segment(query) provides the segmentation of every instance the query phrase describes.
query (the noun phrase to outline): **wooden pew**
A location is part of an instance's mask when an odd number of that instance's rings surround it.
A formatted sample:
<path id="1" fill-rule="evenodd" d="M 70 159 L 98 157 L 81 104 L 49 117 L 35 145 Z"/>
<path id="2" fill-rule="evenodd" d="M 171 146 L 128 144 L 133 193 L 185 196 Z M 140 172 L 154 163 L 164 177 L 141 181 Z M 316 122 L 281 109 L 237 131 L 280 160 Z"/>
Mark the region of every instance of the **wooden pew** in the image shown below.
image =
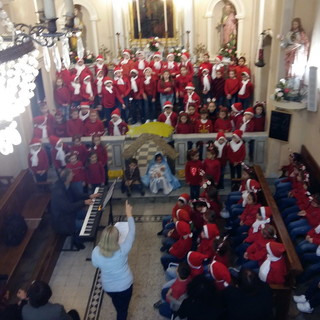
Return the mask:
<path id="1" fill-rule="evenodd" d="M 0 254 L 1 258 L 0 269 L 0 274 L 7 275 L 8 279 L 2 291 L 10 289 L 20 262 L 43 217 L 47 210 L 51 195 L 49 189 L 43 186 L 39 187 L 35 182 L 31 174 L 28 170 L 24 170 L 18 175 L 0 201 Z M 25 220 L 28 226 L 28 231 L 21 243 L 17 246 L 9 247 L 5 245 L 3 237 L 5 226 L 6 217 L 14 213 L 21 213 Z M 33 277 L 30 281 L 45 273 L 44 270 L 50 270 L 50 267 L 43 267 L 50 262 L 50 256 L 54 255 L 53 251 L 56 246 L 61 246 L 61 238 L 53 233 L 48 239 L 45 252 L 42 253 L 39 263 L 34 268 Z"/>
<path id="2" fill-rule="evenodd" d="M 256 175 L 261 186 L 265 201 L 265 205 L 269 206 L 272 210 L 273 214 L 273 223 L 277 231 L 277 235 L 279 239 L 284 245 L 286 249 L 286 253 L 285 253 L 287 265 L 288 273 L 286 286 L 272 285 L 271 287 L 274 293 L 275 298 L 276 318 L 278 320 L 283 320 L 287 319 L 288 315 L 289 307 L 292 295 L 292 290 L 295 285 L 295 280 L 296 276 L 303 272 L 303 268 L 300 261 L 283 220 L 272 194 L 268 184 L 265 178 L 262 170 L 260 166 L 255 165 L 254 168 Z"/>

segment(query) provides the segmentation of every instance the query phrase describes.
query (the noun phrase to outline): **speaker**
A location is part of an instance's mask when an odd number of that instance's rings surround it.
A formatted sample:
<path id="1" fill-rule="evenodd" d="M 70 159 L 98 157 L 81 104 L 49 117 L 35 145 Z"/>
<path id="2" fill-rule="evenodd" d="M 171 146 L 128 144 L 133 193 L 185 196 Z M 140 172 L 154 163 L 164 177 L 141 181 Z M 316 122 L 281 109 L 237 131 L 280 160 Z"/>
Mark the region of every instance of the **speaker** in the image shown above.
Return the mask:
<path id="1" fill-rule="evenodd" d="M 308 85 L 307 102 L 307 110 L 309 111 L 316 112 L 317 110 L 317 72 L 318 68 L 314 66 L 310 66 L 312 67 L 309 67 L 309 81 Z"/>

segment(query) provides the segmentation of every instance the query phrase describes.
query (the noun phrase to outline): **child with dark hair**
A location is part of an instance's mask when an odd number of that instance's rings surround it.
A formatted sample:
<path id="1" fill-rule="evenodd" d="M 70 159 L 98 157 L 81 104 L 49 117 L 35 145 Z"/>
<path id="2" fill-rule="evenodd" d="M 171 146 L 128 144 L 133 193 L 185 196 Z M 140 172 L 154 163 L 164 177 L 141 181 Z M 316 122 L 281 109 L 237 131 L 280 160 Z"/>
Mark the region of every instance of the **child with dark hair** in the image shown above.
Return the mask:
<path id="1" fill-rule="evenodd" d="M 98 135 L 93 135 L 92 138 L 92 149 L 91 147 L 90 151 L 96 153 L 97 157 L 97 160 L 101 163 L 104 168 L 105 174 L 105 185 L 109 184 L 108 183 L 108 155 L 106 145 L 102 144 L 101 141 L 101 137 Z"/>
<path id="2" fill-rule="evenodd" d="M 66 124 L 67 132 L 67 136 L 72 137 L 76 135 L 78 135 L 83 136 L 84 132 L 83 122 L 79 117 L 79 113 L 78 108 L 74 107 L 73 106 L 70 113 L 71 117 L 69 120 L 68 119 Z"/>
<path id="3" fill-rule="evenodd" d="M 185 297 L 186 297 L 187 287 L 190 281 L 190 269 L 189 265 L 185 262 L 180 262 L 176 270 L 177 278 L 173 282 L 171 281 L 165 285 L 161 292 L 162 300 L 160 300 L 154 304 L 154 307 L 159 309 L 160 315 L 167 318 L 171 317 L 173 312 L 177 311 Z M 166 285 L 171 284 L 169 288 Z"/>
<path id="4" fill-rule="evenodd" d="M 56 86 L 54 92 L 54 97 L 57 109 L 62 113 L 65 119 L 69 119 L 69 114 L 71 102 L 71 94 L 68 87 L 64 82 L 62 78 L 57 78 L 56 81 Z"/>
<path id="5" fill-rule="evenodd" d="M 188 113 L 184 112 L 180 112 L 178 118 L 178 122 L 175 128 L 175 133 L 178 134 L 189 134 L 194 132 L 194 128 L 190 120 Z"/>
<path id="6" fill-rule="evenodd" d="M 211 150 L 207 150 L 206 158 L 203 162 L 203 169 L 207 175 L 210 175 L 213 179 L 215 185 L 217 186 L 220 180 L 221 167 L 221 163 L 220 162 L 217 158 L 219 152 L 217 147 L 213 146 Z"/>
<path id="7" fill-rule="evenodd" d="M 242 140 L 242 136 L 243 132 L 240 130 L 235 130 L 232 135 L 232 139 L 229 144 L 228 147 L 227 155 L 229 162 L 231 175 L 231 179 L 234 179 L 237 175 L 237 179 L 241 177 L 241 173 L 242 167 L 241 165 L 244 160 L 246 155 L 246 151 L 244 141 Z"/>
<path id="8" fill-rule="evenodd" d="M 47 154 L 45 150 L 43 149 L 41 140 L 36 138 L 33 138 L 30 143 L 29 146 L 29 151 L 28 160 L 29 168 L 37 182 L 43 182 L 47 181 L 47 175 L 49 168 L 49 162 Z"/>
<path id="9" fill-rule="evenodd" d="M 83 189 L 85 185 L 85 180 L 86 180 L 84 167 L 83 163 L 79 160 L 77 151 L 73 151 L 73 152 L 67 155 L 66 158 L 67 163 L 66 168 L 70 169 L 74 175 L 70 184 L 70 188 L 75 195 L 80 196 L 83 194 Z"/>
<path id="10" fill-rule="evenodd" d="M 67 124 L 65 119 L 61 111 L 57 111 L 55 114 L 54 119 L 52 126 L 52 130 L 53 134 L 54 135 L 58 137 L 67 137 Z"/>
<path id="11" fill-rule="evenodd" d="M 96 187 L 100 187 L 105 185 L 105 171 L 103 165 L 98 160 L 98 158 L 97 153 L 93 152 L 89 154 L 88 162 L 86 168 L 86 181 L 88 185 L 88 187 L 91 193 L 93 193 Z"/>
<path id="12" fill-rule="evenodd" d="M 213 132 L 231 132 L 232 128 L 231 121 L 228 117 L 228 113 L 227 108 L 223 107 L 219 107 L 220 109 L 218 117 L 215 122 L 214 125 Z"/>
<path id="13" fill-rule="evenodd" d="M 202 169 L 202 163 L 200 159 L 199 161 L 199 152 L 196 150 L 191 149 L 193 150 L 188 151 L 187 157 L 188 159 L 185 166 L 185 173 L 186 183 L 189 184 L 190 188 L 190 195 L 191 199 L 195 199 L 199 197 L 200 191 L 200 186 L 202 178 L 202 177 L 200 173 Z"/>
<path id="14" fill-rule="evenodd" d="M 74 151 L 78 153 L 78 157 L 82 164 L 85 164 L 87 160 L 88 156 L 88 150 L 85 145 L 81 142 L 81 137 L 80 135 L 76 135 L 72 137 L 72 140 L 73 144 L 70 149 L 71 152 L 75 152 Z"/>
<path id="15" fill-rule="evenodd" d="M 202 107 L 200 111 L 200 119 L 197 121 L 196 122 L 194 126 L 194 132 L 197 133 L 212 133 L 213 131 L 213 125 L 211 121 L 211 120 L 208 119 L 208 112 L 207 108 L 203 107 Z"/>
<path id="16" fill-rule="evenodd" d="M 144 188 L 141 180 L 139 166 L 138 168 L 138 163 L 137 159 L 133 158 L 129 159 L 128 164 L 125 170 L 123 179 L 122 184 L 122 191 L 126 193 L 128 197 L 130 197 L 133 190 L 136 189 L 139 191 L 142 196 L 145 194 Z"/>
<path id="17" fill-rule="evenodd" d="M 263 102 L 256 102 L 256 103 L 254 106 L 254 131 L 257 132 L 265 131 L 265 103 Z"/>

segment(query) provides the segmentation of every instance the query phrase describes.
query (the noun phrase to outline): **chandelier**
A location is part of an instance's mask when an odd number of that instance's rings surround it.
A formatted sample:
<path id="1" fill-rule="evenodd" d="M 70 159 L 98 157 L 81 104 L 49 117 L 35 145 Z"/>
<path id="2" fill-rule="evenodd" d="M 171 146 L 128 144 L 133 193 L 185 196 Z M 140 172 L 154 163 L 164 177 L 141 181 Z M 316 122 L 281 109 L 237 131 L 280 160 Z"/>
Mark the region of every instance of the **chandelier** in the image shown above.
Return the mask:
<path id="1" fill-rule="evenodd" d="M 56 23 L 57 18 L 51 17 L 45 20 L 40 20 L 41 24 L 34 26 L 29 26 L 21 23 L 14 25 L 3 8 L 3 4 L 0 0 L 0 25 L 4 28 L 5 32 L 0 36 L 0 94 L 1 98 L 0 127 L 0 153 L 7 155 L 13 152 L 13 146 L 21 144 L 21 136 L 17 129 L 17 122 L 13 119 L 22 114 L 30 103 L 30 99 L 34 96 L 35 85 L 34 81 L 39 72 L 37 58 L 39 54 L 38 48 L 43 50 L 43 59 L 45 68 L 48 72 L 51 68 L 51 62 L 49 50 L 51 50 L 53 61 L 57 70 L 61 71 L 61 58 L 59 50 L 56 43 L 61 40 L 62 46 L 62 57 L 67 69 L 70 65 L 69 48 L 68 36 L 70 38 L 75 32 L 77 37 L 81 39 L 81 32 L 73 29 L 73 13 L 68 15 L 68 13 L 64 32 L 57 32 Z M 68 0 L 69 8 L 73 8 L 73 4 L 72 0 Z"/>

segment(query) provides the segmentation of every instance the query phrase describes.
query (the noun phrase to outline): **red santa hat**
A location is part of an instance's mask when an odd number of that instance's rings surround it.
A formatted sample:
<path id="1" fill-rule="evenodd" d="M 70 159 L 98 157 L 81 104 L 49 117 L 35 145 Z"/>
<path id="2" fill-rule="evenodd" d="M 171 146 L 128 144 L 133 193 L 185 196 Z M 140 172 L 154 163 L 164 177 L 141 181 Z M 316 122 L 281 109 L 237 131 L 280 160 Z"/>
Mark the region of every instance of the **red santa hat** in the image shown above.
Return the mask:
<path id="1" fill-rule="evenodd" d="M 50 144 L 54 147 L 60 142 L 62 141 L 61 138 L 57 137 L 58 136 L 51 135 L 49 138 L 49 140 Z"/>
<path id="2" fill-rule="evenodd" d="M 86 101 L 84 101 L 80 103 L 80 108 L 83 109 L 90 109 L 90 103 Z"/>
<path id="3" fill-rule="evenodd" d="M 241 75 L 245 75 L 246 77 L 250 78 L 250 74 L 249 76 L 248 72 L 245 72 L 245 71 L 241 73 Z"/>
<path id="4" fill-rule="evenodd" d="M 243 108 L 242 103 L 240 102 L 238 102 L 231 105 L 231 107 L 232 111 L 237 112 L 235 113 L 240 112 L 241 112 Z"/>
<path id="5" fill-rule="evenodd" d="M 170 56 L 174 56 L 174 53 L 171 52 L 167 54 L 167 58 Z"/>
<path id="6" fill-rule="evenodd" d="M 238 129 L 239 130 L 235 130 L 232 135 L 238 137 L 236 138 L 242 139 L 243 131 Z"/>
<path id="7" fill-rule="evenodd" d="M 188 204 L 189 200 L 190 202 L 190 195 L 186 193 L 184 193 L 180 195 L 178 199 L 178 200 L 182 201 L 185 205 Z"/>
<path id="8" fill-rule="evenodd" d="M 222 283 L 224 287 L 227 287 L 231 282 L 231 277 L 230 273 L 228 269 L 225 265 L 220 262 L 213 260 L 211 264 L 210 265 L 209 269 L 212 276 L 216 282 Z"/>
<path id="9" fill-rule="evenodd" d="M 113 83 L 113 81 L 110 77 L 106 77 L 103 79 L 103 83 L 105 84 L 109 83 Z"/>
<path id="10" fill-rule="evenodd" d="M 96 59 L 96 61 L 104 61 L 104 59 L 102 55 L 98 55 Z"/>
<path id="11" fill-rule="evenodd" d="M 116 74 L 118 72 L 122 72 L 123 71 L 121 67 L 115 67 L 114 70 L 114 74 Z"/>
<path id="12" fill-rule="evenodd" d="M 76 57 L 76 61 L 77 63 L 83 61 L 84 61 L 84 59 L 79 57 Z"/>
<path id="13" fill-rule="evenodd" d="M 163 106 L 163 110 L 166 108 L 173 108 L 173 105 L 171 101 L 166 101 Z"/>
<path id="14" fill-rule="evenodd" d="M 176 216 L 179 221 L 183 221 L 189 223 L 191 222 L 191 220 L 189 212 L 183 209 L 178 209 L 176 212 Z"/>
<path id="15" fill-rule="evenodd" d="M 153 70 L 149 67 L 147 67 L 143 70 L 143 74 L 144 73 L 148 70 L 152 71 Z"/>
<path id="16" fill-rule="evenodd" d="M 131 54 L 131 53 L 129 49 L 124 49 L 123 51 L 123 55 L 128 55 L 130 58 Z"/>
<path id="17" fill-rule="evenodd" d="M 223 56 L 219 55 L 215 57 L 215 61 L 216 60 L 220 62 L 221 62 L 223 58 Z"/>
<path id="18" fill-rule="evenodd" d="M 213 239 L 215 237 L 219 236 L 219 234 L 217 234 L 217 226 L 215 224 L 209 223 L 211 224 L 205 224 L 203 227 L 203 232 L 206 239 Z"/>
<path id="19" fill-rule="evenodd" d="M 182 56 L 187 57 L 185 58 L 190 59 L 190 54 L 188 52 L 184 52 L 183 54 L 182 52 Z"/>
<path id="20" fill-rule="evenodd" d="M 187 261 L 190 267 L 194 269 L 199 269 L 203 266 L 203 262 L 207 257 L 207 256 L 199 252 L 195 251 L 189 251 L 187 255 Z"/>
<path id="21" fill-rule="evenodd" d="M 224 132 L 218 132 L 216 138 L 216 140 L 222 139 L 227 140 L 225 136 Z"/>
<path id="22" fill-rule="evenodd" d="M 195 90 L 195 88 L 192 82 L 189 82 L 185 88 L 187 90 L 188 89 Z"/>
<path id="23" fill-rule="evenodd" d="M 153 57 L 157 57 L 162 58 L 162 55 L 160 51 L 158 51 L 154 53 L 153 56 Z"/>
<path id="24" fill-rule="evenodd" d="M 202 71 L 202 73 L 206 71 L 209 72 L 209 69 L 207 68 L 203 68 Z"/>
<path id="25" fill-rule="evenodd" d="M 272 241 L 266 244 L 266 249 L 269 254 L 274 256 L 277 257 L 281 257 L 282 255 L 286 250 L 285 251 L 285 246 L 281 243 Z"/>
<path id="26" fill-rule="evenodd" d="M 34 125 L 41 125 L 45 123 L 46 121 L 46 116 L 40 115 L 41 116 L 37 116 L 33 118 L 33 121 Z"/>
<path id="27" fill-rule="evenodd" d="M 271 217 L 272 215 L 272 211 L 270 207 L 266 206 L 263 206 L 259 208 L 260 213 L 263 219 L 264 220 L 265 220 Z"/>
<path id="28" fill-rule="evenodd" d="M 176 225 L 176 229 L 179 235 L 183 237 L 187 236 L 191 238 L 192 236 L 191 229 L 189 223 L 188 223 L 184 221 L 177 221 L 175 227 Z"/>
<path id="29" fill-rule="evenodd" d="M 35 138 L 34 138 L 30 141 L 29 145 L 30 147 L 38 145 L 42 145 L 41 139 Z"/>
<path id="30" fill-rule="evenodd" d="M 246 182 L 246 188 L 249 192 L 253 192 L 256 193 L 261 190 L 261 186 L 259 182 L 253 179 L 248 179 Z"/>
<path id="31" fill-rule="evenodd" d="M 138 74 L 139 73 L 137 69 L 131 69 L 130 71 L 130 75 L 131 73 L 135 73 Z"/>
<path id="32" fill-rule="evenodd" d="M 249 114 L 253 116 L 254 116 L 254 108 L 252 107 L 250 107 L 246 109 L 244 113 L 245 116 L 245 114 Z"/>
<path id="33" fill-rule="evenodd" d="M 114 110 L 111 114 L 111 118 L 114 117 L 119 117 L 120 119 L 120 111 L 118 108 Z"/>

